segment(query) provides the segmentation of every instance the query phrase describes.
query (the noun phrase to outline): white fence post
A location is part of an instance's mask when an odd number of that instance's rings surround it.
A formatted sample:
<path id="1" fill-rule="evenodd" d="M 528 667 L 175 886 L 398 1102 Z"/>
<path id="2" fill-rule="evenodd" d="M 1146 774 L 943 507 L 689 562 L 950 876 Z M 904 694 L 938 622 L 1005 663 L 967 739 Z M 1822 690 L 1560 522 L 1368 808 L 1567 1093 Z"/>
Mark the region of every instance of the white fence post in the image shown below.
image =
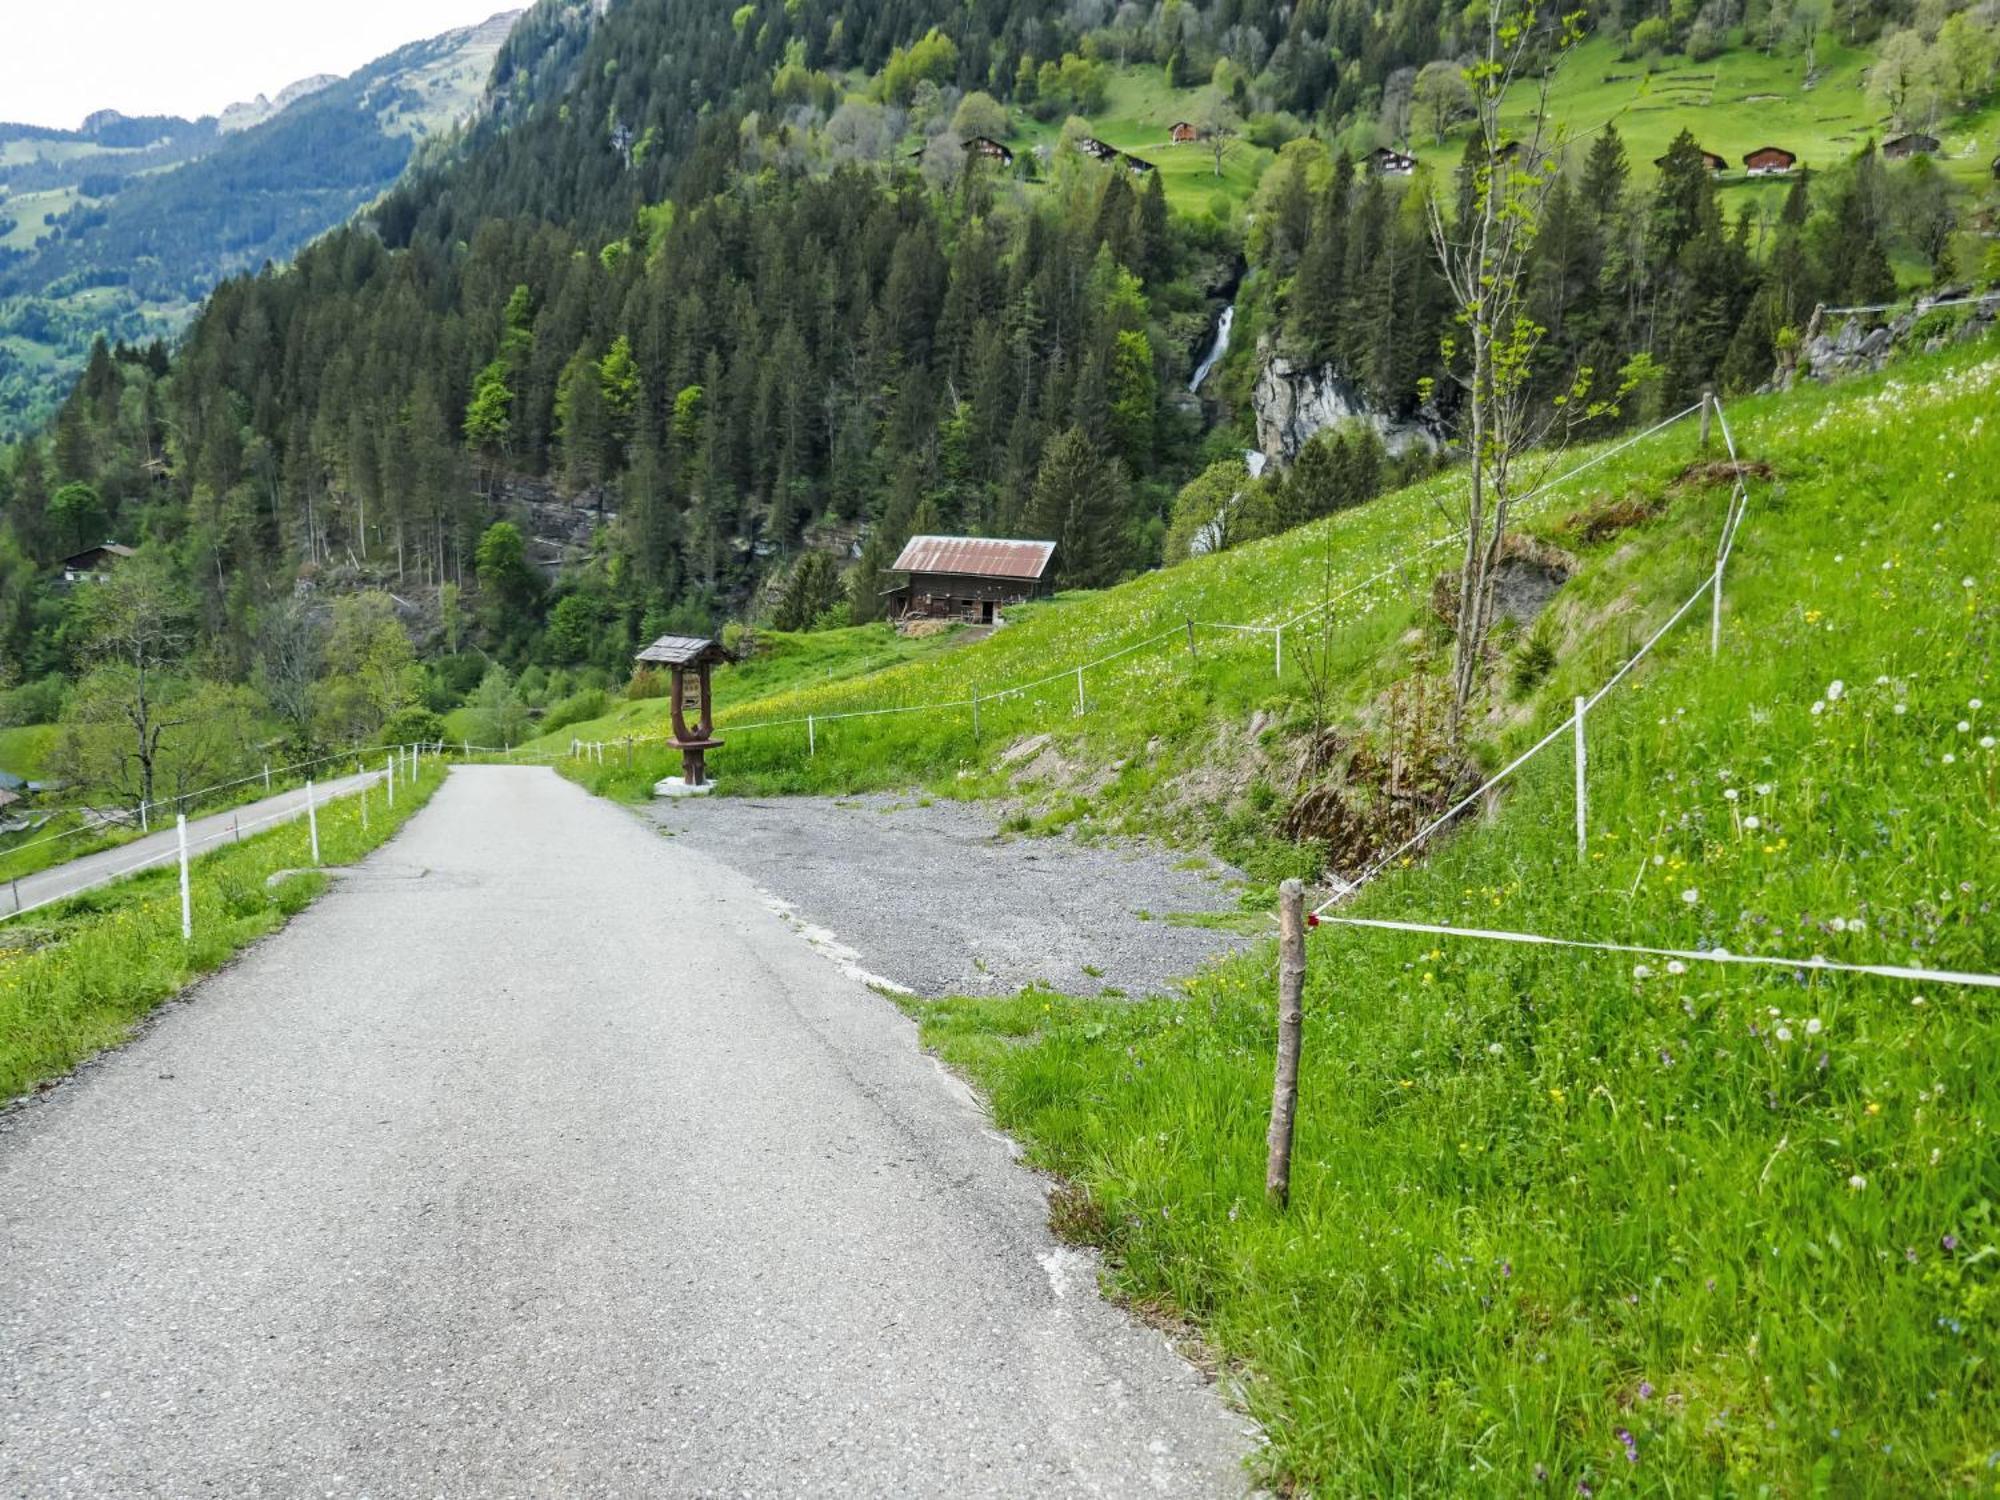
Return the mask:
<path id="1" fill-rule="evenodd" d="M 139 813 L 141 822 L 142 834 L 149 833 L 148 803 L 143 799 L 139 806 Z"/>
<path id="2" fill-rule="evenodd" d="M 971 689 L 971 718 L 972 734 L 976 744 L 980 740 L 980 733 L 979 692 L 976 683 Z"/>
<path id="3" fill-rule="evenodd" d="M 271 784 L 270 767 L 267 759 L 263 765 L 263 782 L 264 790 L 267 795 L 270 791 Z"/>
<path id="4" fill-rule="evenodd" d="M 816 736 L 814 715 L 808 714 L 808 735 L 809 757 L 816 756 Z"/>
<path id="5" fill-rule="evenodd" d="M 1086 713 L 1086 705 L 1083 667 L 1079 666 L 1076 670 L 1077 704 L 1076 713 L 1079 717 Z"/>
<path id="6" fill-rule="evenodd" d="M 186 822 L 185 816 L 178 813 L 176 819 L 178 842 L 179 882 L 182 933 L 184 941 L 191 941 L 192 927 L 190 880 Z"/>
<path id="7" fill-rule="evenodd" d="M 308 819 L 312 859 L 315 866 L 319 865 L 321 861 L 317 824 L 313 781 L 309 779 L 306 784 L 306 806 Z"/>
<path id="8" fill-rule="evenodd" d="M 1587 803 L 1585 726 L 1587 699 L 1579 695 L 1574 701 L 1575 810 L 1578 860 L 1581 864 L 1587 862 Z"/>
<path id="9" fill-rule="evenodd" d="M 1283 642 L 1284 628 L 1281 624 L 1274 631 L 1274 675 L 1281 679 L 1283 670 Z"/>
<path id="10" fill-rule="evenodd" d="M 395 802 L 395 769 L 393 755 L 385 761 L 385 769 L 388 789 L 387 798 L 387 805 L 392 809 Z"/>
<path id="11" fill-rule="evenodd" d="M 1719 549 L 1712 581 L 1711 657 L 1719 655 L 1720 634 L 1722 619 L 1723 589 L 1726 550 Z M 1724 548 L 1728 545 L 1726 530 Z"/>

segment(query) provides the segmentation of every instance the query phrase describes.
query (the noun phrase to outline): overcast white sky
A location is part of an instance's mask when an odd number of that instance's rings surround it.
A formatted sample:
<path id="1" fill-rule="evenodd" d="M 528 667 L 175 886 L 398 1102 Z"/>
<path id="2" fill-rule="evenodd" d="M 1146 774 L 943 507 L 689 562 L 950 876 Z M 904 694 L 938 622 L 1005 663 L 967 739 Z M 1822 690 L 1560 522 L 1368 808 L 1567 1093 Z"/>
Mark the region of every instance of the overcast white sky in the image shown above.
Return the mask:
<path id="1" fill-rule="evenodd" d="M 528 0 L 5 0 L 0 8 L 0 120 L 73 128 L 96 109 L 113 108 L 127 114 L 212 115 L 234 101 L 272 94 L 295 80 L 317 73 L 345 74 L 404 44 L 525 5 Z"/>

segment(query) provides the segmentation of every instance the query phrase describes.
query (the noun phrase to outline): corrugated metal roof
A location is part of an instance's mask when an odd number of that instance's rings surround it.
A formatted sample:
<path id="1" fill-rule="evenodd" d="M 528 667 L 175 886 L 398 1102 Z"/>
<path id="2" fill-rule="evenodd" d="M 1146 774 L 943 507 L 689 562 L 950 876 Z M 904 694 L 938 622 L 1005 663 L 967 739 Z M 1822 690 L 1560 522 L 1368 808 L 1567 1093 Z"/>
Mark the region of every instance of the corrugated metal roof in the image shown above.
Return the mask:
<path id="1" fill-rule="evenodd" d="M 722 660 L 725 654 L 720 646 L 710 639 L 672 635 L 663 635 L 636 655 L 635 660 L 644 663 L 673 666 L 692 664 L 702 659 Z"/>
<path id="2" fill-rule="evenodd" d="M 937 536 L 919 536 L 911 538 L 892 567 L 896 571 L 949 574 L 961 576 L 1012 579 L 1028 581 L 1038 580 L 1045 574 L 1056 546 L 1053 542 L 1043 541 Z"/>

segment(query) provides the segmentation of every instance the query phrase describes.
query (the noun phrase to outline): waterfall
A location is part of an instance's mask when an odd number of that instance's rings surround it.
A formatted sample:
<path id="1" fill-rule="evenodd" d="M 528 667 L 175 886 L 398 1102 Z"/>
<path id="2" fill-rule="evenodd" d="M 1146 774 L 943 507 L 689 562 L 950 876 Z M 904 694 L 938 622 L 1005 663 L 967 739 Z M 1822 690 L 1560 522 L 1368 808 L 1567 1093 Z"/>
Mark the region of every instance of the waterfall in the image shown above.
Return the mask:
<path id="1" fill-rule="evenodd" d="M 1224 356 L 1228 349 L 1234 313 L 1233 302 L 1225 307 L 1219 319 L 1213 344 L 1196 369 L 1187 388 L 1193 393 L 1198 390 L 1213 368 Z"/>

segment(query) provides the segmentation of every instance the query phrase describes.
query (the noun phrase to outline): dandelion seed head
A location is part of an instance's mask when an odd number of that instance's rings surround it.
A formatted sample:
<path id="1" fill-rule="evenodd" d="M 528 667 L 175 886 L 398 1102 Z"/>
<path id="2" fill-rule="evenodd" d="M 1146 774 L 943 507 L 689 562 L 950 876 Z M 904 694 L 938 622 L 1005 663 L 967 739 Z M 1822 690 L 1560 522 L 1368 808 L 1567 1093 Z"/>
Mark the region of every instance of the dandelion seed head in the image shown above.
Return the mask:
<path id="1" fill-rule="evenodd" d="M 1852 1174 L 1847 1181 L 1849 1188 L 1854 1191 L 1863 1191 L 1867 1186 L 1867 1181 L 1865 1177 L 1859 1174 Z"/>
<path id="2" fill-rule="evenodd" d="M 1680 895 L 1684 903 L 1691 905 L 1697 904 L 1701 898 L 1698 888 L 1691 887 L 1684 890 Z"/>

